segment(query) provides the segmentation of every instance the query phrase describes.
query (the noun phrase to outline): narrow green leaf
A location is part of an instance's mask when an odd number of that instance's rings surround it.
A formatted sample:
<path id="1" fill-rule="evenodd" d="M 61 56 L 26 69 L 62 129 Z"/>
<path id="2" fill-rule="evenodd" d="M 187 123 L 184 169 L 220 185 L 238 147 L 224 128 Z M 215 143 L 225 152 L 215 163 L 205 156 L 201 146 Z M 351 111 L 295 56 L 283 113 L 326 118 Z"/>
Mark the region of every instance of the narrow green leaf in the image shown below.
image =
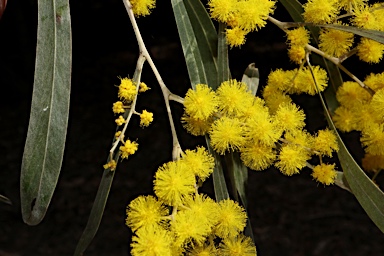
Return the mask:
<path id="1" fill-rule="evenodd" d="M 35 75 L 30 117 L 27 136 L 22 160 L 20 188 L 23 221 L 30 225 L 37 225 L 44 217 L 56 186 L 60 171 L 64 152 L 68 119 L 70 92 L 71 62 L 71 31 L 69 5 L 68 0 L 60 0 L 48 1 L 38 0 L 38 23 L 36 57 Z"/>
<path id="2" fill-rule="evenodd" d="M 249 64 L 244 73 L 242 79 L 242 83 L 243 81 L 246 85 L 247 83 L 248 88 L 254 96 L 255 95 L 256 95 L 258 89 L 259 83 L 259 72 L 258 68 L 255 67 L 255 63 L 250 63 L 252 64 Z"/>
<path id="3" fill-rule="evenodd" d="M 226 27 L 226 24 L 220 22 L 219 26 L 219 30 L 217 34 L 218 40 L 218 72 L 217 70 L 218 78 L 218 82 L 219 84 L 225 81 L 228 81 L 231 77 L 229 66 L 228 52 L 228 48 L 225 31 Z"/>
<path id="4" fill-rule="evenodd" d="M 334 131 L 337 136 L 338 141 L 339 145 L 339 150 L 338 155 L 346 180 L 349 185 L 350 189 L 357 199 L 363 208 L 371 219 L 382 232 L 384 232 L 384 194 L 371 180 L 364 172 L 355 161 L 348 151 L 339 135 L 328 111 L 325 103 L 323 97 L 319 94 L 326 116 L 329 125 Z"/>
<path id="5" fill-rule="evenodd" d="M 337 172 L 337 176 L 335 182 L 336 185 L 343 189 L 348 191 L 352 193 L 352 191 L 350 189 L 348 182 L 346 180 L 344 173 L 339 171 L 335 171 Z"/>
<path id="6" fill-rule="evenodd" d="M 302 14 L 304 10 L 300 2 L 296 0 L 279 0 L 279 1 L 284 7 L 288 12 L 292 18 L 295 22 L 303 22 L 303 18 L 301 14 Z"/>
<path id="7" fill-rule="evenodd" d="M 217 37 L 216 30 L 205 8 L 200 0 L 185 0 L 185 6 L 188 13 L 197 43 L 201 57 L 204 70 L 207 76 L 208 85 L 214 89 L 218 87 L 217 76 L 217 43 L 218 39 Z"/>
<path id="8" fill-rule="evenodd" d="M 352 26 L 348 26 L 335 24 L 322 24 L 324 25 L 313 24 L 313 26 L 328 28 L 336 29 L 339 30 L 352 33 L 360 36 L 372 39 L 380 43 L 384 44 L 384 31 L 372 30 L 360 28 Z"/>
<path id="9" fill-rule="evenodd" d="M 188 16 L 188 14 L 184 4 L 182 0 L 172 0 L 173 11 L 175 18 L 179 34 L 186 63 L 191 83 L 192 88 L 195 88 L 195 85 L 201 83 L 208 83 L 206 75 L 203 68 L 203 63 L 199 51 L 196 39 L 194 36 L 193 28 Z"/>

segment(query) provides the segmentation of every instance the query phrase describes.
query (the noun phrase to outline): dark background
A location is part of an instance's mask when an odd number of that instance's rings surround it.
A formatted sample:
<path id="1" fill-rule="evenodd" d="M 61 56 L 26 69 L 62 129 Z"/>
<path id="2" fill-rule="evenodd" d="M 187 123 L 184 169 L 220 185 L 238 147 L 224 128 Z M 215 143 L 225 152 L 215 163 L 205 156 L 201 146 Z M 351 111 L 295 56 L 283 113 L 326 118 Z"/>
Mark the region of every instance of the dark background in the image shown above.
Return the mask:
<path id="1" fill-rule="evenodd" d="M 33 82 L 36 40 L 37 10 L 36 1 L 9 0 L 7 8 L 0 22 L 0 124 L 0 194 L 11 198 L 13 206 L 0 203 L 0 256 L 33 255 L 72 255 L 85 226 L 99 183 L 115 129 L 114 118 L 111 108 L 117 97 L 118 77 L 132 76 L 138 54 L 138 47 L 122 1 L 115 0 L 103 1 L 70 1 L 72 19 L 73 59 L 71 103 L 67 141 L 61 175 L 49 209 L 43 221 L 38 226 L 29 226 L 23 223 L 20 212 L 19 179 L 21 162 L 28 124 Z M 249 171 L 249 211 L 259 255 L 382 255 L 384 251 L 384 236 L 367 216 L 352 194 L 335 186 L 323 187 L 312 180 L 308 168 L 299 175 L 287 178 L 273 168 L 262 172 Z M 152 89 L 139 97 L 137 110 L 146 109 L 153 112 L 155 120 L 149 128 L 144 129 L 138 128 L 139 118 L 134 118 L 127 134 L 128 138 L 137 139 L 140 145 L 138 153 L 119 164 L 100 229 L 85 255 L 129 255 L 130 231 L 125 225 L 125 206 L 140 194 L 152 194 L 152 178 L 158 166 L 171 159 L 171 136 L 161 92 L 149 66 L 144 65 L 143 79 Z M 138 22 L 146 44 L 166 84 L 173 92 L 183 96 L 189 86 L 188 78 L 173 16 L 170 1 L 158 1 L 157 7 L 149 17 L 140 18 Z M 265 28 L 248 36 L 248 42 L 240 49 L 231 49 L 230 54 L 230 64 L 233 77 L 239 79 L 248 64 L 255 62 L 260 71 L 262 86 L 270 70 L 278 68 L 296 68 L 287 58 L 284 34 L 269 23 Z M 308 119 L 307 129 L 312 132 L 325 127 L 326 123 L 317 97 L 304 96 L 296 99 L 303 107 Z M 178 103 L 172 105 L 183 150 L 204 144 L 203 138 L 188 136 L 177 121 L 181 116 L 182 108 Z M 372 66 L 361 64 L 353 57 L 345 65 L 363 79 L 370 71 L 382 72 L 383 65 Z M 357 140 L 359 134 L 349 134 L 345 140 L 355 156 L 361 155 Z M 283 20 L 290 19 L 279 4 L 274 16 Z M 202 190 L 212 196 L 211 180 L 208 180 Z"/>

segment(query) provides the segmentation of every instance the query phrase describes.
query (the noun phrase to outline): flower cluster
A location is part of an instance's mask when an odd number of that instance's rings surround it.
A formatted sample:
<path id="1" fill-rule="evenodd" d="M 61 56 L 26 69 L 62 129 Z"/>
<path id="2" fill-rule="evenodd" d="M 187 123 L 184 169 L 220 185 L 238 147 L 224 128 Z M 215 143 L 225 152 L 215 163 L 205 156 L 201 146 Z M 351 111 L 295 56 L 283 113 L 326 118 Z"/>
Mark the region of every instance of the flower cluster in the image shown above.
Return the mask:
<path id="1" fill-rule="evenodd" d="M 256 255 L 256 249 L 251 239 L 242 234 L 245 227 L 247 217 L 243 208 L 235 202 L 229 199 L 216 202 L 207 196 L 198 192 L 198 183 L 203 181 L 213 172 L 214 160 L 205 148 L 199 147 L 194 150 L 186 150 L 181 159 L 166 163 L 157 170 L 154 181 L 154 191 L 156 196 L 139 196 L 128 204 L 127 209 L 126 225 L 131 228 L 135 235 L 132 240 L 131 255 L 182 255 L 186 253 L 190 255 Z"/>
<path id="2" fill-rule="evenodd" d="M 309 0 L 303 6 L 304 10 L 303 17 L 306 22 L 321 24 L 352 25 L 360 28 L 384 31 L 384 10 L 382 2 L 377 4 L 369 5 L 367 0 Z M 350 53 L 354 43 L 354 34 L 349 32 L 328 28 L 321 28 L 319 38 L 319 46 L 322 51 L 334 57 L 341 57 Z M 384 51 L 384 45 L 371 39 L 362 37 L 357 44 L 354 51 L 361 60 L 368 63 L 378 63 L 382 58 Z"/>
<path id="3" fill-rule="evenodd" d="M 113 103 L 112 110 L 114 114 L 119 114 L 119 115 L 115 122 L 119 127 L 128 122 L 127 117 L 130 111 L 135 114 L 140 116 L 140 127 L 147 127 L 153 120 L 153 113 L 143 110 L 141 114 L 131 109 L 133 101 L 135 100 L 138 94 L 146 91 L 150 89 L 145 83 L 141 82 L 138 86 L 132 79 L 126 78 L 120 78 L 120 84 L 118 87 L 118 96 L 120 100 Z M 119 148 L 121 158 L 124 159 L 128 158 L 128 156 L 133 154 L 137 151 L 138 147 L 138 142 L 128 140 L 124 141 L 124 135 L 121 134 L 123 130 L 118 130 L 115 135 L 116 141 L 122 144 Z M 116 161 L 112 159 L 104 165 L 103 164 L 104 169 L 108 169 L 112 171 L 116 170 Z"/>
<path id="4" fill-rule="evenodd" d="M 130 2 L 132 6 L 132 10 L 135 16 L 138 17 L 142 16 L 146 16 L 150 14 L 152 9 L 154 9 L 156 5 L 156 0 L 130 0 Z"/>
<path id="5" fill-rule="evenodd" d="M 195 90 L 188 90 L 184 102 L 185 112 L 182 120 L 187 131 L 195 135 L 209 135 L 212 148 L 221 155 L 229 151 L 239 151 L 241 159 L 246 166 L 254 170 L 263 170 L 272 165 L 276 167 L 284 174 L 290 176 L 297 173 L 303 168 L 309 165 L 307 161 L 311 159 L 311 155 L 318 155 L 322 161 L 322 156 L 332 156 L 332 152 L 339 150 L 335 134 L 328 129 L 319 131 L 315 136 L 310 135 L 304 128 L 305 113 L 293 102 L 287 93 L 303 93 L 316 94 L 316 88 L 309 69 L 303 68 L 298 70 L 288 71 L 276 70 L 269 75 L 268 83 L 264 91 L 264 100 L 251 94 L 246 84 L 233 79 L 223 82 L 215 92 L 206 85 L 198 84 Z M 323 164 L 324 168 L 313 168 L 313 177 L 318 181 L 327 185 L 332 184 L 336 176 L 334 166 Z M 327 77 L 325 71 L 318 67 L 314 67 L 313 72 L 317 81 L 318 89 L 323 90 L 327 84 Z"/>
<path id="6" fill-rule="evenodd" d="M 384 73 L 376 74 L 372 73 L 365 78 L 364 83 L 375 93 L 370 93 L 355 82 L 348 81 L 343 83 L 338 89 L 336 96 L 340 104 L 340 105 L 335 111 L 333 118 L 335 124 L 338 129 L 343 132 L 349 132 L 353 130 L 361 131 L 362 135 L 360 139 L 366 154 L 363 160 L 363 169 L 370 171 L 384 169 L 384 111 Z"/>
<path id="7" fill-rule="evenodd" d="M 268 15 L 272 13 L 275 5 L 275 1 L 269 0 L 209 0 L 208 5 L 211 18 L 226 24 L 228 27 L 226 31 L 227 42 L 231 47 L 235 46 L 239 46 L 245 43 L 245 37 L 249 32 L 257 30 L 265 26 Z"/>

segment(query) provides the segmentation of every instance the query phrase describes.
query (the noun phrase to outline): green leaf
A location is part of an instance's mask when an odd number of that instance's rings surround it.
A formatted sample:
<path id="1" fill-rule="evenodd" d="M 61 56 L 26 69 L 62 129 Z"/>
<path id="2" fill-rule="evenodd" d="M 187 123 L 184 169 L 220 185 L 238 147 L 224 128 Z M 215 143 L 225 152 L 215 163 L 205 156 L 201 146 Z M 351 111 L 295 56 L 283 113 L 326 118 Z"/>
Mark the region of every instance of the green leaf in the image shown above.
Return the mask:
<path id="1" fill-rule="evenodd" d="M 255 95 L 256 95 L 258 89 L 259 83 L 259 72 L 258 68 L 255 67 L 255 63 L 250 63 L 252 64 L 249 64 L 244 73 L 242 78 L 242 82 L 246 84 L 247 84 L 248 88 L 254 96 Z"/>
<path id="2" fill-rule="evenodd" d="M 336 171 L 337 175 L 336 179 L 335 180 L 335 184 L 341 188 L 348 191 L 352 193 L 352 191 L 350 189 L 348 182 L 346 180 L 344 173 L 339 171 Z"/>
<path id="3" fill-rule="evenodd" d="M 186 4 L 185 4 L 183 0 L 171 0 L 175 18 L 179 34 L 187 67 L 192 87 L 193 89 L 196 84 L 202 83 L 214 85 L 217 85 L 217 68 L 214 53 L 214 49 L 216 49 L 217 42 L 213 36 L 216 32 L 207 22 L 206 15 L 197 16 L 202 12 L 199 11 L 202 5 L 200 1 L 196 0 L 191 0 Z M 196 28 L 200 26 L 200 30 Z M 211 54 L 207 54 L 207 52 L 211 52 Z M 186 7 L 188 6 L 189 13 Z M 194 22 L 193 26 L 191 22 Z"/>
<path id="4" fill-rule="evenodd" d="M 218 82 L 219 84 L 230 79 L 231 79 L 231 75 L 229 67 L 228 51 L 228 47 L 226 37 L 225 30 L 227 25 L 223 23 L 219 23 L 219 30 L 217 34 L 218 40 L 218 72 L 217 70 L 218 78 Z M 217 88 L 213 88 L 214 90 Z"/>
<path id="5" fill-rule="evenodd" d="M 20 187 L 22 218 L 28 225 L 37 225 L 44 217 L 57 183 L 61 167 L 65 144 L 68 119 L 70 94 L 71 60 L 71 31 L 69 5 L 68 0 L 60 0 L 48 1 L 38 0 L 38 18 L 37 41 L 35 75 L 29 124 L 22 162 Z"/>
<path id="6" fill-rule="evenodd" d="M 279 1 L 289 13 L 292 18 L 295 22 L 303 22 L 303 18 L 301 14 L 305 11 L 304 10 L 300 2 L 296 0 L 279 0 Z"/>

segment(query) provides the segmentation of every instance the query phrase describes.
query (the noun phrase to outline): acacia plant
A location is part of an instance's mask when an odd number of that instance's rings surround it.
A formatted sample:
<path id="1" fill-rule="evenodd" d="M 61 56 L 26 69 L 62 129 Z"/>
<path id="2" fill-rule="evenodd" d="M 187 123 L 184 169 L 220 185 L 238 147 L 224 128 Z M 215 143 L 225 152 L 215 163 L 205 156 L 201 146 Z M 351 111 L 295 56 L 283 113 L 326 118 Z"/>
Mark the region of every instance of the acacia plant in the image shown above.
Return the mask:
<path id="1" fill-rule="evenodd" d="M 141 143 L 126 132 L 132 116 L 139 115 L 141 128 L 149 126 L 157 114 L 135 107 L 139 96 L 145 103 L 145 91 L 150 89 L 141 79 L 144 63 L 148 63 L 160 86 L 166 107 L 172 135 L 172 160 L 159 167 L 154 177 L 152 195 L 141 195 L 128 204 L 126 224 L 133 232 L 131 255 L 257 255 L 247 211 L 246 183 L 248 171 L 261 171 L 273 166 L 283 174 L 289 176 L 300 174 L 305 169 L 311 171 L 314 182 L 327 186 L 336 185 L 353 193 L 368 215 L 380 230 L 384 232 L 384 194 L 375 182 L 384 166 L 384 74 L 368 74 L 364 79 L 356 76 L 342 64 L 355 54 L 360 61 L 375 64 L 380 63 L 384 52 L 384 3 L 369 4 L 367 0 L 309 0 L 302 4 L 296 0 L 279 0 L 291 17 L 292 21 L 282 21 L 274 16 L 277 0 L 209 0 L 203 3 L 199 0 L 171 0 L 174 15 L 189 75 L 190 87 L 186 95 L 176 95 L 170 91 L 147 50 L 135 19 L 152 14 L 156 0 L 123 0 L 136 37 L 140 54 L 132 76 L 120 78 L 115 102 L 112 107 L 117 129 L 103 169 L 102 178 L 87 225 L 75 251 L 75 255 L 82 255 L 97 232 L 118 163 L 136 152 Z M 39 1 L 39 22 L 36 67 L 31 116 L 23 160 L 21 182 L 22 213 L 25 222 L 32 225 L 41 221 L 50 202 L 61 166 L 68 114 L 70 73 L 70 21 L 68 0 L 56 0 L 52 6 L 47 1 Z M 259 73 L 254 64 L 250 63 L 242 78 L 233 78 L 229 69 L 228 51 L 245 43 L 247 35 L 262 29 L 269 21 L 286 33 L 288 51 L 287 56 L 297 68 L 285 71 L 277 65 L 269 75 L 265 84 L 259 86 Z M 315 132 L 307 132 L 305 111 L 291 98 L 295 95 L 306 94 L 320 98 L 329 127 Z M 348 151 L 339 135 L 355 130 L 361 132 L 360 140 L 365 154 L 360 167 Z M 192 135 L 205 137 L 207 145 L 191 149 L 181 148 L 174 122 L 182 122 L 184 128 Z M 216 198 L 202 194 L 199 189 L 211 174 Z M 170 100 L 184 105 L 184 113 L 180 121 L 173 118 Z M 341 166 L 339 170 L 331 159 L 337 156 Z M 56 49 L 46 58 L 46 48 Z"/>

